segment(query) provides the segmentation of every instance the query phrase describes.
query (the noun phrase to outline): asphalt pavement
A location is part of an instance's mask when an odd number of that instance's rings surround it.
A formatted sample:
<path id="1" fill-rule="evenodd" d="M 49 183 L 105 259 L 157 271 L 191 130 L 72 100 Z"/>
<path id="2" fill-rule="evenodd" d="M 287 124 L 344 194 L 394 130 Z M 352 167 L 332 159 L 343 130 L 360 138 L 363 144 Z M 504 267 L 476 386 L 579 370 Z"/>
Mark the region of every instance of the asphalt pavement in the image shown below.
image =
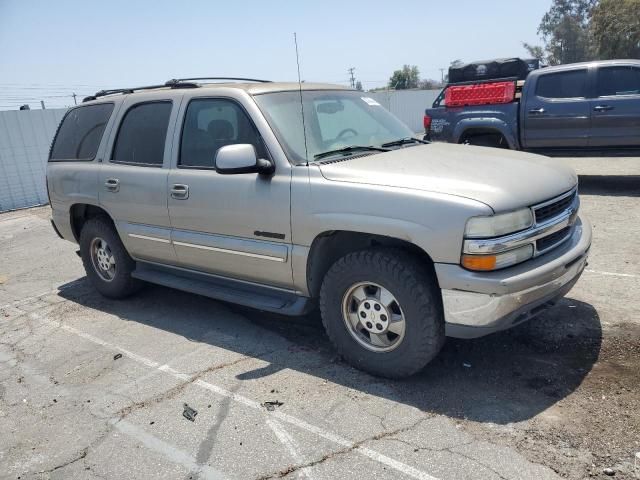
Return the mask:
<path id="1" fill-rule="evenodd" d="M 325 337 L 317 313 L 301 318 L 280 317 L 153 285 L 128 300 L 105 300 L 89 286 L 74 244 L 58 239 L 49 224 L 47 207 L 0 214 L 0 478 L 271 479 L 541 479 L 603 477 L 605 468 L 612 468 L 619 478 L 632 478 L 640 431 L 638 371 L 640 364 L 640 254 L 637 249 L 640 232 L 640 158 L 569 159 L 583 175 L 582 208 L 594 224 L 594 241 L 589 268 L 567 299 L 538 319 L 513 330 L 473 341 L 449 340 L 440 356 L 421 373 L 404 381 L 381 380 L 343 364 Z"/>

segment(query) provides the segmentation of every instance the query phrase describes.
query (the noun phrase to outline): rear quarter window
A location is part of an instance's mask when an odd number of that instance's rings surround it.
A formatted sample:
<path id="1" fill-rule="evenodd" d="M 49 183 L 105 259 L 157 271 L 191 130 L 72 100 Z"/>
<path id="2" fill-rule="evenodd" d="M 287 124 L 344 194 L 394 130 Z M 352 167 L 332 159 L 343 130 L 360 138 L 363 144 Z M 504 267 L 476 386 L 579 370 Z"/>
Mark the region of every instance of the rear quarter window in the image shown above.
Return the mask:
<path id="1" fill-rule="evenodd" d="M 50 153 L 49 161 L 92 161 L 95 157 L 106 126 L 114 107 L 113 103 L 82 106 L 72 109 L 66 114 L 61 123 L 54 139 Z"/>

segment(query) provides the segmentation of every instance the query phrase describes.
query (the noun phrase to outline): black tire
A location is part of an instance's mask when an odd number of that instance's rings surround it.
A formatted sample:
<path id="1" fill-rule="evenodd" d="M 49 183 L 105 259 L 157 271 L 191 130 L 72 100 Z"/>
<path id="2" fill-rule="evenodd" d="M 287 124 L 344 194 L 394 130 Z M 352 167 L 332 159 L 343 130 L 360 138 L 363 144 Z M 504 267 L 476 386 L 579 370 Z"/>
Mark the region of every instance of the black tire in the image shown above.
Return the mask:
<path id="1" fill-rule="evenodd" d="M 320 307 L 323 324 L 330 339 L 338 351 L 351 365 L 374 375 L 389 378 L 402 378 L 414 374 L 426 366 L 441 351 L 445 338 L 441 298 L 434 275 L 413 256 L 401 250 L 381 248 L 375 248 L 348 254 L 340 259 L 329 269 L 322 283 L 320 294 Z M 395 297 L 403 312 L 405 321 L 405 332 L 397 347 L 390 351 L 376 352 L 367 349 L 355 339 L 343 317 L 343 300 L 351 287 L 361 282 L 372 282 L 385 288 Z"/>
<path id="2" fill-rule="evenodd" d="M 142 283 L 131 277 L 131 273 L 135 268 L 135 261 L 130 257 L 120 239 L 113 225 L 106 217 L 96 217 L 88 220 L 84 225 L 80 234 L 80 250 L 83 263 L 87 276 L 95 288 L 103 295 L 110 298 L 124 298 L 139 290 Z M 115 260 L 113 278 L 108 281 L 103 278 L 98 266 L 94 264 L 91 253 L 92 245 L 96 239 L 103 239 L 108 244 L 110 252 Z"/>

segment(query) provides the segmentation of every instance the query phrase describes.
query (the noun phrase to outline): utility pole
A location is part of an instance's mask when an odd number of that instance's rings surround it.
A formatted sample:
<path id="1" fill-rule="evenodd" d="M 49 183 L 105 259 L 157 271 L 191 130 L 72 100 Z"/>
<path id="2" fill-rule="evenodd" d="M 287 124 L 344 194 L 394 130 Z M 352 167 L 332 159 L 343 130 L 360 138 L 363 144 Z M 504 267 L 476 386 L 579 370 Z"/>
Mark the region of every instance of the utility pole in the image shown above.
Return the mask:
<path id="1" fill-rule="evenodd" d="M 444 83 L 444 71 L 447 69 L 443 68 L 438 69 L 441 71 L 441 83 Z"/>
<path id="2" fill-rule="evenodd" d="M 352 67 L 348 69 L 348 71 L 350 75 L 350 79 L 351 87 L 355 89 L 355 78 L 354 73 L 355 71 L 355 67 Z"/>
<path id="3" fill-rule="evenodd" d="M 40 101 L 42 109 L 44 110 L 45 108 L 45 104 L 43 100 Z"/>
<path id="4" fill-rule="evenodd" d="M 76 98 L 78 96 L 74 93 L 73 92 L 72 96 L 74 100 L 74 105 L 78 105 L 77 104 Z"/>

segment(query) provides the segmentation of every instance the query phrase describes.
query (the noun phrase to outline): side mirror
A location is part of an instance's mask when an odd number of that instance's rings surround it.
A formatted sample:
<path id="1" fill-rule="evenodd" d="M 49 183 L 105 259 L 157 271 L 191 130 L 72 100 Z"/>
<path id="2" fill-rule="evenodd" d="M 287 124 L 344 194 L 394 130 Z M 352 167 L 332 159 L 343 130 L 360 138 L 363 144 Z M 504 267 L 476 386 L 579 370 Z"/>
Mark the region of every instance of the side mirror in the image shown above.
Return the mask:
<path id="1" fill-rule="evenodd" d="M 256 173 L 263 175 L 269 175 L 273 174 L 275 167 L 271 161 L 257 158 L 257 154 L 254 146 L 250 144 L 235 144 L 222 147 L 217 151 L 214 161 L 214 166 L 217 173 L 222 174 L 233 174 Z"/>

